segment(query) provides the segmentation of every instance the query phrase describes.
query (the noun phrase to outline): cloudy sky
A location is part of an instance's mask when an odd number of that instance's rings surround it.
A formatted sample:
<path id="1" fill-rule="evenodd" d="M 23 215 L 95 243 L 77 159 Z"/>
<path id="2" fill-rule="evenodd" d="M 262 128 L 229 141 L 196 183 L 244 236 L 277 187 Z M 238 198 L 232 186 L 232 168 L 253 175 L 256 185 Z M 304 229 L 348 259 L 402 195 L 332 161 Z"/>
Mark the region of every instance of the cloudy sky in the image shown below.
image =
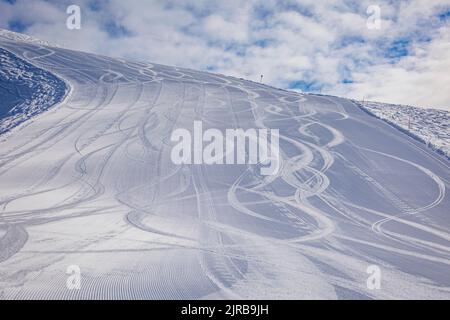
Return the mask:
<path id="1" fill-rule="evenodd" d="M 264 82 L 279 87 L 308 92 L 318 92 L 348 97 L 428 107 L 436 107 L 450 110 L 450 0 L 412 0 L 408 1 L 384 0 L 223 0 L 77 0 L 0 0 L 0 28 L 22 32 L 64 47 L 113 56 L 210 71 L 259 81 L 260 75 L 264 74 Z M 70 30 L 66 27 L 67 7 L 74 4 L 81 8 L 81 30 Z M 373 28 L 376 24 L 376 10 L 372 6 L 380 7 L 381 28 Z"/>

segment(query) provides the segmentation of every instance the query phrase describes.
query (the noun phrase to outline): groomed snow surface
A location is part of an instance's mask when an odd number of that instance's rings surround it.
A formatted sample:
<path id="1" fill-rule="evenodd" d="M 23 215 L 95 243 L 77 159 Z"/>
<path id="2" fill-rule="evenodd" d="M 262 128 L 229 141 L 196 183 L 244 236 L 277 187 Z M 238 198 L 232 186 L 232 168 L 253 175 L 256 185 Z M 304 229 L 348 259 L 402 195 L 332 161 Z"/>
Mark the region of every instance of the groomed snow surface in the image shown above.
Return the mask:
<path id="1" fill-rule="evenodd" d="M 65 100 L 0 137 L 0 298 L 5 299 L 314 299 L 450 299 L 450 176 L 448 160 L 405 134 L 363 111 L 351 101 L 338 98 L 291 93 L 238 79 L 183 69 L 107 58 L 2 37 L 0 47 L 65 81 L 71 90 Z M 205 128 L 216 128 L 223 131 L 229 128 L 279 128 L 282 169 L 277 176 L 262 176 L 254 165 L 173 165 L 170 156 L 172 145 L 170 136 L 174 128 L 191 128 L 195 120 L 201 120 Z M 69 266 L 79 266 L 81 273 L 81 290 L 69 290 L 66 285 Z M 367 267 L 377 265 L 381 272 L 381 287 L 372 291 L 367 285 Z"/>

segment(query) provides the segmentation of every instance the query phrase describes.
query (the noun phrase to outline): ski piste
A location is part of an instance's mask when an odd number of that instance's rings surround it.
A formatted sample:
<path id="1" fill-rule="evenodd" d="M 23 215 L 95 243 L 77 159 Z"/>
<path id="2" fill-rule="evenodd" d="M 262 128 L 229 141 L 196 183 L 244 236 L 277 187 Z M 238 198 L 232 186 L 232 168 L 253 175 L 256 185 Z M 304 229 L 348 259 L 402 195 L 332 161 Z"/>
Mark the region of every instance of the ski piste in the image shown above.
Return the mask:
<path id="1" fill-rule="evenodd" d="M 28 64 L 27 69 L 51 74 L 65 83 L 68 94 L 56 97 L 59 102 L 34 114 L 0 137 L 0 299 L 378 299 L 450 299 L 450 199 L 447 191 L 450 181 L 449 160 L 390 125 L 363 111 L 353 101 L 336 97 L 295 93 L 232 77 L 161 65 L 116 59 L 54 47 L 10 33 L 2 33 L 0 47 Z M 171 133 L 178 128 L 192 128 L 194 121 L 202 121 L 204 129 L 213 128 L 223 132 L 231 128 L 279 129 L 280 169 L 276 175 L 265 176 L 253 165 L 174 164 L 171 160 Z M 67 287 L 72 271 L 81 273 L 81 285 L 73 290 Z M 379 271 L 381 289 L 369 285 L 370 276 Z"/>

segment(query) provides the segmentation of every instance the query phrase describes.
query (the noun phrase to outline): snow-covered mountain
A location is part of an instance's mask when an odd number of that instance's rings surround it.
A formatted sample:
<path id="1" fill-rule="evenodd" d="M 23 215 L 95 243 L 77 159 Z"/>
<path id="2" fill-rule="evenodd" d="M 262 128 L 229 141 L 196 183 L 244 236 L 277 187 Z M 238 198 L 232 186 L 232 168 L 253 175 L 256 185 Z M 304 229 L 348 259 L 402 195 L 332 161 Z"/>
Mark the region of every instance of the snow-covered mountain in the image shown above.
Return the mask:
<path id="1" fill-rule="evenodd" d="M 64 82 L 56 77 L 52 74 L 34 66 L 15 56 L 4 49 L 0 48 L 0 64 L 2 68 L 0 70 L 0 94 L 2 99 L 0 113 L 0 134 L 5 133 L 28 120 L 34 116 L 38 115 L 62 100 L 67 92 L 67 88 Z"/>
<path id="2" fill-rule="evenodd" d="M 14 32 L 9 30 L 1 29 L 0 30 L 0 37 L 5 40 L 8 40 L 18 42 L 30 43 L 38 45 L 57 47 L 55 44 L 50 44 L 49 42 L 38 39 L 25 34 Z"/>
<path id="3" fill-rule="evenodd" d="M 356 102 L 362 108 L 377 117 L 392 125 L 401 131 L 422 142 L 434 150 L 450 159 L 450 112 L 444 110 L 419 108 L 410 106 L 397 105 L 373 102 Z"/>
<path id="4" fill-rule="evenodd" d="M 334 97 L 298 94 L 231 77 L 153 64 L 120 60 L 48 46 L 3 32 L 0 36 L 1 68 L 1 107 L 5 115 L 19 103 L 13 97 L 32 102 L 40 96 L 43 100 L 29 109 L 25 103 L 14 113 L 27 115 L 0 139 L 0 299 L 98 299 L 269 298 L 382 299 L 398 298 L 413 299 L 450 299 L 450 197 L 447 190 L 450 186 L 449 161 L 423 144 L 364 111 L 352 101 Z M 170 137 L 176 128 L 192 128 L 194 121 L 202 121 L 204 129 L 213 128 L 220 133 L 232 128 L 278 129 L 281 168 L 276 175 L 263 176 L 256 165 L 175 164 L 170 156 L 174 147 Z"/>

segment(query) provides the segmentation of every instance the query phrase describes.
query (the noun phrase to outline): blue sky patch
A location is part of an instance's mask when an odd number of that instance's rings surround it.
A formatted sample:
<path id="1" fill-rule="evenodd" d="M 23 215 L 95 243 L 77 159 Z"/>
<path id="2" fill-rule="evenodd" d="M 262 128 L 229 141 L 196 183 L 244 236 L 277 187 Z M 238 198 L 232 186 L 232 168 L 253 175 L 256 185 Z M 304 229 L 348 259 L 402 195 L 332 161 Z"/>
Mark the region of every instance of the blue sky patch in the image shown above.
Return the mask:
<path id="1" fill-rule="evenodd" d="M 25 31 L 30 25 L 31 24 L 27 24 L 20 20 L 13 20 L 8 23 L 8 27 L 11 31 L 18 32 L 20 33 Z"/>
<path id="2" fill-rule="evenodd" d="M 289 89 L 298 89 L 304 92 L 315 92 L 319 91 L 323 88 L 323 84 L 313 81 L 312 81 L 299 80 L 289 83 Z"/>
<path id="3" fill-rule="evenodd" d="M 383 56 L 391 62 L 394 62 L 401 58 L 409 55 L 410 48 L 413 41 L 409 38 L 400 38 L 402 39 L 397 39 L 390 42 L 387 46 L 381 45 L 380 47 L 382 48 L 383 52 Z"/>
<path id="4" fill-rule="evenodd" d="M 104 24 L 104 29 L 112 39 L 113 38 L 127 37 L 132 35 L 131 31 L 130 31 L 124 26 L 119 23 L 118 23 L 113 20 L 111 20 Z"/>

